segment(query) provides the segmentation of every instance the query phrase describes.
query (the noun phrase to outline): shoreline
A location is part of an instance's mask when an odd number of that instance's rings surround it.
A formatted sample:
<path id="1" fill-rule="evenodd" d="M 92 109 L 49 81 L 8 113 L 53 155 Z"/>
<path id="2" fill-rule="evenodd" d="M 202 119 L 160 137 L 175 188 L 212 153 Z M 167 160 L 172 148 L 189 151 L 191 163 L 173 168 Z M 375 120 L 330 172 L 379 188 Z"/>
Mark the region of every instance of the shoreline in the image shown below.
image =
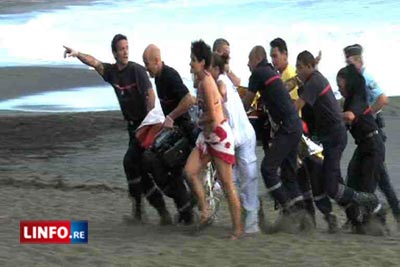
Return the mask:
<path id="1" fill-rule="evenodd" d="M 31 66 L 22 66 L 0 67 L 0 79 L 2 82 L 0 85 L 0 102 L 25 96 L 52 91 L 59 91 L 81 87 L 104 86 L 109 86 L 95 70 L 91 69 L 84 65 L 35 65 Z M 392 117 L 400 116 L 400 96 L 389 96 L 389 105 L 384 108 L 384 115 Z M 8 116 L 14 113 L 24 114 L 24 112 L 18 111 L 0 110 L 0 116 L 6 115 Z M 35 114 L 41 114 L 41 112 L 25 112 Z"/>

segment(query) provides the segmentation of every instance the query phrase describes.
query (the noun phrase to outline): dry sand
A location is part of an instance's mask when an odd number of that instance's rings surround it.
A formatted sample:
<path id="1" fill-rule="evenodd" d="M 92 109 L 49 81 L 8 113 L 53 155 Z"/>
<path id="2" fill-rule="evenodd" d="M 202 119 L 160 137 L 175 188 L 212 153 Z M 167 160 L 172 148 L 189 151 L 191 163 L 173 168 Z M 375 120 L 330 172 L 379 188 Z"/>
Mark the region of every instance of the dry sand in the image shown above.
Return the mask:
<path id="1" fill-rule="evenodd" d="M 131 212 L 122 165 L 123 156 L 127 147 L 128 138 L 124 122 L 119 112 L 55 114 L 50 115 L 15 112 L 0 112 L 0 266 L 217 266 L 400 266 L 400 238 L 391 215 L 388 216 L 391 234 L 387 236 L 361 236 L 344 232 L 333 235 L 327 233 L 325 224 L 319 214 L 317 220 L 318 225 L 315 231 L 297 234 L 257 234 L 238 241 L 231 241 L 226 239 L 230 230 L 230 221 L 225 200 L 223 200 L 218 222 L 198 234 L 193 227 L 174 226 L 160 227 L 155 211 L 147 205 L 148 223 L 141 225 L 129 225 L 121 218 Z M 19 240 L 19 220 L 89 220 L 89 243 L 84 245 L 20 245 Z M 387 129 L 389 140 L 387 147 L 387 163 L 396 190 L 400 193 L 399 166 L 400 142 L 397 136 L 400 123 L 398 113 L 399 102 L 395 99 L 387 113 Z M 259 193 L 263 196 L 267 220 L 272 222 L 278 214 L 272 208 L 273 204 L 266 196 L 264 187 L 260 177 Z M 21 68 L 15 70 L 29 81 L 34 72 Z M 343 167 L 347 164 L 354 146 L 350 144 L 346 150 Z M 54 75 L 47 78 L 48 84 L 57 84 L 59 79 Z M 19 89 L 14 95 L 28 94 L 32 89 Z M 335 207 L 341 223 L 345 220 L 343 212 Z M 82 72 L 74 78 L 85 81 L 86 73 Z M 170 212 L 175 212 L 172 201 L 168 200 Z M 263 152 L 258 148 L 258 155 L 260 160 Z M 68 79 L 63 85 L 68 88 Z"/>

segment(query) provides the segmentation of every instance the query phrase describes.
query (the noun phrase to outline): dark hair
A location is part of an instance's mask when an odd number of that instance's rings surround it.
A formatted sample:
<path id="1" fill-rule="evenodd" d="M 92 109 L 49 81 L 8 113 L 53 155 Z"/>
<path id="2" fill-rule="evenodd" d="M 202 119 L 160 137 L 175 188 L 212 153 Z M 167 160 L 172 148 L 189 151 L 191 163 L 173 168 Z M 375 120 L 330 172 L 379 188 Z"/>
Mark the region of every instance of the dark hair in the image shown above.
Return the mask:
<path id="1" fill-rule="evenodd" d="M 276 38 L 270 42 L 271 49 L 272 48 L 278 48 L 278 50 L 282 53 L 286 53 L 287 55 L 288 51 L 287 46 L 285 41 L 282 39 L 278 37 L 279 38 Z"/>
<path id="2" fill-rule="evenodd" d="M 353 64 L 349 64 L 349 65 L 339 70 L 337 74 L 337 78 L 341 78 L 345 80 L 346 88 L 346 90 L 349 95 L 349 97 L 356 95 L 362 99 L 366 101 L 367 99 L 365 83 L 365 80 L 363 76 L 357 69 Z"/>
<path id="3" fill-rule="evenodd" d="M 228 46 L 230 45 L 228 41 L 226 39 L 222 38 L 219 38 L 215 40 L 213 46 L 213 50 L 214 52 L 218 50 L 222 45 L 228 45 Z"/>
<path id="4" fill-rule="evenodd" d="M 212 54 L 212 58 L 211 63 L 212 67 L 219 67 L 220 71 L 220 73 L 221 75 L 224 71 L 225 65 L 226 65 L 228 61 L 228 57 L 225 55 L 219 55 L 219 54 L 215 52 Z"/>
<path id="5" fill-rule="evenodd" d="M 315 65 L 315 59 L 313 55 L 308 51 L 304 50 L 306 51 L 301 52 L 297 57 L 297 61 L 300 61 L 302 64 L 307 65 L 311 65 L 314 69 Z"/>
<path id="6" fill-rule="evenodd" d="M 124 35 L 120 34 L 116 34 L 112 40 L 111 44 L 112 52 L 116 52 L 117 51 L 117 47 L 116 47 L 118 42 L 122 40 L 127 40 L 127 37 Z"/>
<path id="7" fill-rule="evenodd" d="M 209 68 L 211 61 L 212 54 L 210 46 L 206 44 L 203 40 L 199 39 L 201 40 L 195 41 L 193 41 L 191 45 L 191 53 L 195 56 L 198 61 L 204 60 L 205 62 L 204 68 L 207 69 Z"/>
<path id="8" fill-rule="evenodd" d="M 346 67 L 342 67 L 344 68 L 341 68 L 338 72 L 336 77 L 339 78 L 346 79 L 348 75 L 348 73 L 346 72 L 348 72 Z"/>

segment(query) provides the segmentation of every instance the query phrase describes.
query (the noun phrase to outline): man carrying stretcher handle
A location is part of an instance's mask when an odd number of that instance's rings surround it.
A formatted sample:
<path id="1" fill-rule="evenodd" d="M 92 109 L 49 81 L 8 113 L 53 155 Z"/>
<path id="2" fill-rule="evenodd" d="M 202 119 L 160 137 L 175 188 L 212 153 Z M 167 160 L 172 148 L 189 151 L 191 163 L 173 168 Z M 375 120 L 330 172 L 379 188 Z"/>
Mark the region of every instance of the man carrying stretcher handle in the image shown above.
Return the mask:
<path id="1" fill-rule="evenodd" d="M 249 80 L 249 88 L 243 100 L 246 111 L 249 108 L 257 92 L 260 92 L 262 101 L 269 113 L 273 122 L 279 127 L 270 142 L 264 149 L 265 156 L 261 165 L 261 172 L 267 189 L 271 196 L 282 206 L 283 215 L 282 219 L 286 218 L 290 215 L 302 214 L 304 210 L 304 202 L 296 179 L 298 146 L 302 133 L 302 124 L 287 90 L 279 75 L 274 69 L 272 65 L 268 63 L 265 49 L 261 46 L 256 46 L 250 51 L 248 65 L 252 74 Z M 278 168 L 281 168 L 281 176 L 278 175 Z"/>
<path id="2" fill-rule="evenodd" d="M 162 110 L 165 116 L 163 127 L 169 129 L 176 127 L 180 130 L 191 144 L 181 148 L 192 148 L 195 140 L 193 135 L 194 127 L 188 112 L 193 105 L 194 101 L 188 89 L 184 84 L 178 72 L 167 65 L 162 61 L 160 49 L 155 44 L 151 44 L 144 50 L 143 57 L 143 61 L 150 76 L 155 78 L 155 83 Z M 171 167 L 166 165 L 161 158 L 151 151 L 146 151 L 144 160 L 157 185 L 163 192 L 166 195 L 173 198 L 179 213 L 178 223 L 183 223 L 187 225 L 193 223 L 192 200 L 191 195 L 184 184 L 184 180 L 182 176 L 182 167 L 185 164 L 186 158 L 176 164 L 179 165 Z"/>

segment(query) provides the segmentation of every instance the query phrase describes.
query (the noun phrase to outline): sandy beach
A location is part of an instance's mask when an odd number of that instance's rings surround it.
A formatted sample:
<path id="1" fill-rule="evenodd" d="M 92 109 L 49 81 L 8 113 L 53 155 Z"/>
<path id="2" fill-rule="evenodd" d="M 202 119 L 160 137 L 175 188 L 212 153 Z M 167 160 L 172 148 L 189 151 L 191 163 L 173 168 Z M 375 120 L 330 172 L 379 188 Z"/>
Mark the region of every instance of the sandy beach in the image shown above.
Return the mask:
<path id="1" fill-rule="evenodd" d="M 388 216 L 390 236 L 367 236 L 355 235 L 345 231 L 332 235 L 327 233 L 327 227 L 319 213 L 317 219 L 317 229 L 310 232 L 295 234 L 280 233 L 274 234 L 256 234 L 235 242 L 226 239 L 231 228 L 226 202 L 222 202 L 218 220 L 214 225 L 201 232 L 195 231 L 194 227 L 174 226 L 160 227 L 155 212 L 150 206 L 146 206 L 148 220 L 147 224 L 127 224 L 123 217 L 131 212 L 122 165 L 122 159 L 127 147 L 128 137 L 120 111 L 101 112 L 46 114 L 0 111 L 0 266 L 222 266 L 400 266 L 400 237 L 390 211 Z M 88 70 L 65 69 L 53 70 L 63 75 L 41 76 L 50 69 L 26 68 L 0 69 L 1 81 L 5 80 L 8 87 L 2 85 L 0 99 L 6 99 L 39 91 L 42 84 L 56 84 L 61 87 L 50 87 L 45 90 L 74 87 L 81 82 L 87 82 L 87 86 L 101 82 L 101 78 L 96 79 L 95 72 Z M 19 220 L 89 220 L 89 243 L 81 245 L 28 245 L 19 243 Z M 399 165 L 400 143 L 398 136 L 400 103 L 399 99 L 393 98 L 390 106 L 386 111 L 388 141 L 387 148 L 387 163 L 396 191 L 400 193 Z M 273 210 L 273 204 L 267 196 L 260 176 L 259 194 L 263 197 L 266 218 L 270 223 L 276 219 L 277 212 Z M 10 80 L 13 75 L 23 77 L 20 82 L 28 84 L 39 76 L 44 79 L 35 86 L 15 87 Z M 351 140 L 343 159 L 343 174 L 354 147 Z M 344 212 L 334 207 L 341 224 L 345 222 Z M 171 212 L 176 213 L 173 204 L 168 198 L 168 205 Z M 259 163 L 262 158 L 262 150 L 258 148 Z M 66 76 L 75 78 L 61 79 Z"/>
<path id="2" fill-rule="evenodd" d="M 400 266 L 400 233 L 389 208 L 387 214 L 389 232 L 386 236 L 356 235 L 345 229 L 336 234 L 329 234 L 321 214 L 317 212 L 317 229 L 305 232 L 248 235 L 237 241 L 228 240 L 231 222 L 226 201 L 222 201 L 217 220 L 213 225 L 200 232 L 193 226 L 159 226 L 156 211 L 146 202 L 146 222 L 142 224 L 131 224 L 123 218 L 130 214 L 131 208 L 122 162 L 128 143 L 126 125 L 119 111 L 73 113 L 40 113 L 0 110 L 0 266 L 132 266 L 136 267 L 173 266 L 216 266 L 220 267 L 277 266 L 337 267 L 360 266 Z M 297 48 L 324 49 L 323 63 L 335 67 L 335 62 L 330 59 L 342 57 L 342 46 L 356 41 L 364 44 L 370 65 L 381 66 L 381 57 L 374 52 L 382 48 L 397 47 L 398 17 L 397 1 L 371 1 L 367 4 L 349 0 L 339 6 L 333 1 L 292 1 L 285 3 L 258 1 L 233 4 L 229 2 L 163 1 L 25 0 L 0 0 L 0 19 L 7 21 L 2 29 L 4 46 L 2 62 L 15 62 L 22 65 L 40 58 L 40 62 L 57 62 L 63 51 L 61 45 L 53 45 L 47 38 L 58 40 L 65 38 L 82 50 L 85 43 L 91 53 L 93 47 L 108 47 L 113 34 L 120 31 L 133 39 L 131 55 L 141 54 L 142 41 L 168 43 L 173 50 L 165 52 L 172 56 L 171 65 L 179 63 L 182 54 L 184 67 L 188 67 L 189 54 L 185 54 L 193 37 L 211 41 L 219 34 L 226 34 L 232 45 L 235 60 L 246 59 L 242 67 L 247 71 L 247 40 L 260 37 L 260 43 L 267 47 L 269 39 L 282 34 L 279 30 L 282 24 L 293 30 L 284 33 L 293 56 Z M 77 61 L 75 66 L 51 66 L 0 67 L 0 102 L 38 93 L 84 87 L 107 85 L 98 74 Z M 20 244 L 20 224 L 21 220 L 88 220 L 88 244 L 65 245 Z M 400 97 L 394 97 L 385 109 L 387 141 L 386 148 L 386 163 L 396 192 L 400 195 L 400 133 Z M 262 199 L 267 223 L 274 222 L 278 214 L 266 192 L 262 179 L 259 173 L 259 195 Z M 62 9 L 68 6 L 85 6 L 96 2 L 105 6 L 92 13 L 92 6 L 70 13 L 48 16 L 47 12 Z M 346 168 L 355 147 L 351 135 L 342 160 L 342 175 L 346 176 Z M 341 225 L 345 223 L 345 213 L 335 204 L 334 209 Z M 224 25 L 218 32 L 213 29 L 204 30 L 204 25 Z M 391 57 L 395 65 L 399 56 L 397 49 L 391 49 Z M 176 210 L 172 201 L 166 197 L 169 211 L 175 215 Z M 206 24 L 198 12 L 209 14 L 210 19 Z M 264 153 L 258 146 L 257 153 L 259 166 Z M 55 49 L 57 57 L 54 61 L 46 54 Z M 396 77 L 386 67 L 383 77 Z M 259 25 L 267 13 L 269 20 L 268 25 Z M 389 80 L 388 90 L 396 85 Z M 364 28 L 373 19 L 374 24 Z M 12 58 L 24 51 L 21 57 Z M 34 53 L 39 49 L 44 50 L 39 54 Z M 386 203 L 379 191 L 379 198 Z"/>

